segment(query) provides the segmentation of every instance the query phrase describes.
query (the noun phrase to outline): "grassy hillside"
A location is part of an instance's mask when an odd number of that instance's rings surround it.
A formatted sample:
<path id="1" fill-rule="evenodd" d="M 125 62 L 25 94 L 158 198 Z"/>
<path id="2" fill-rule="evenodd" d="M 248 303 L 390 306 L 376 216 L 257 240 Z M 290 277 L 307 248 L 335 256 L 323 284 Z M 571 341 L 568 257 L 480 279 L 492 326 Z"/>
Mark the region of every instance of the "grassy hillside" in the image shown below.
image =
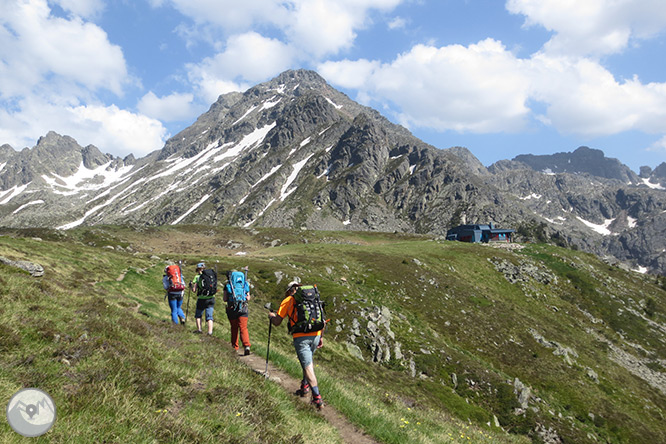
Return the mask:
<path id="1" fill-rule="evenodd" d="M 264 303 L 279 304 L 286 282 L 295 277 L 318 284 L 331 318 L 324 347 L 315 358 L 324 399 L 380 442 L 541 442 L 550 438 L 570 442 L 665 442 L 666 293 L 653 278 L 625 272 L 586 254 L 545 245 L 528 245 L 513 251 L 398 234 L 309 232 L 296 230 L 250 230 L 191 226 L 135 229 L 116 227 L 81 228 L 63 233 L 39 230 L 5 231 L 0 240 L 0 256 L 40 263 L 47 271 L 41 279 L 9 266 L 0 266 L 2 295 L 0 334 L 0 389 L 5 400 L 21 388 L 33 386 L 50 392 L 58 408 L 58 421 L 43 440 L 51 442 L 342 442 L 337 430 L 278 386 L 240 365 L 227 343 L 228 325 L 219 303 L 214 338 L 191 335 L 192 321 L 184 328 L 170 325 L 168 308 L 160 285 L 165 260 L 184 260 L 186 280 L 192 277 L 194 263 L 203 259 L 221 271 L 249 265 L 255 299 L 251 302 L 250 330 L 254 352 L 265 356 L 268 328 Z M 295 377 L 300 371 L 285 330 L 279 327 L 271 336 L 271 360 Z M 4 421 L 0 429 L 3 439 L 21 442 Z"/>

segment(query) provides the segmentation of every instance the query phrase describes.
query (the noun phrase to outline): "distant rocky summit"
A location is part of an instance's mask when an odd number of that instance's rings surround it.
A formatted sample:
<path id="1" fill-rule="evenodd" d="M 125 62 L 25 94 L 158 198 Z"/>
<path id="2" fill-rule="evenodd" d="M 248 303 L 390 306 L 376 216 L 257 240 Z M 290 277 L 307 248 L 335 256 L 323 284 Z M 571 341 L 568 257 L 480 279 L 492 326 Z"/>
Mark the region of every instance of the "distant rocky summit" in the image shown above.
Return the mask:
<path id="1" fill-rule="evenodd" d="M 574 174 L 585 173 L 602 178 L 615 179 L 625 183 L 637 184 L 641 182 L 640 178 L 625 165 L 616 159 L 606 158 L 603 151 L 582 146 L 570 153 L 563 152 L 550 155 L 537 155 L 527 154 L 516 156 L 512 161 L 524 163 L 535 170 L 547 173 L 570 173 Z"/>
<path id="2" fill-rule="evenodd" d="M 43 226 L 67 229 L 82 225 L 107 224 L 154 225 L 192 223 L 249 227 L 259 226 L 333 230 L 370 230 L 427 233 L 444 236 L 450 227 L 463 223 L 489 223 L 517 230 L 517 240 L 549 241 L 611 257 L 637 270 L 666 274 L 666 165 L 641 169 L 640 177 L 616 159 L 606 158 L 602 151 L 581 147 L 573 152 L 545 156 L 523 155 L 485 167 L 465 148 L 436 149 L 413 136 L 408 130 L 392 123 L 373 109 L 360 105 L 332 87 L 314 71 L 288 71 L 245 92 L 222 95 L 196 122 L 167 141 L 163 149 L 136 160 L 132 155 L 123 160 L 101 152 L 93 146 L 81 147 L 72 138 L 49 132 L 34 147 L 17 152 L 7 145 L 0 146 L 0 225 L 11 227 Z"/>

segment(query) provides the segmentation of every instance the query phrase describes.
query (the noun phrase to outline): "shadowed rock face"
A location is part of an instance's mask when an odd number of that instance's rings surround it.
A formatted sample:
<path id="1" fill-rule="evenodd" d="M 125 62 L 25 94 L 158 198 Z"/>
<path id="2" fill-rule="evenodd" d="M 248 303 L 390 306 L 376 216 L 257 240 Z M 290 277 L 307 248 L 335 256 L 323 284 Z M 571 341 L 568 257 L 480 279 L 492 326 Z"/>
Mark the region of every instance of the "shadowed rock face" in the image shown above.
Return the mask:
<path id="1" fill-rule="evenodd" d="M 406 129 L 390 122 L 374 110 L 355 103 L 312 71 L 288 71 L 243 93 L 223 94 L 196 122 L 167 141 L 163 149 L 140 159 L 112 157 L 91 146 L 83 148 L 71 138 L 50 132 L 32 148 L 17 152 L 3 144 L 0 154 L 0 225 L 14 227 L 39 226 L 69 228 L 82 224 L 127 224 L 152 225 L 187 223 L 246 226 L 289 227 L 334 230 L 373 230 L 445 234 L 448 229 L 462 223 L 495 223 L 497 227 L 518 229 L 517 240 L 547 240 L 608 256 L 657 272 L 665 273 L 666 192 L 657 185 L 666 179 L 664 164 L 639 176 L 615 159 L 606 158 L 602 151 L 581 147 L 573 152 L 542 156 L 524 155 L 485 167 L 465 148 L 438 149 L 417 139 Z M 651 188 L 642 182 L 649 178 Z"/>
<path id="2" fill-rule="evenodd" d="M 606 158 L 603 151 L 582 146 L 570 153 L 558 153 L 551 155 L 534 155 L 530 154 L 520 155 L 514 158 L 514 161 L 523 163 L 538 171 L 549 171 L 555 173 L 587 173 L 594 176 L 610 179 L 615 179 L 627 183 L 637 184 L 641 181 L 636 174 L 616 159 L 610 158 Z"/>

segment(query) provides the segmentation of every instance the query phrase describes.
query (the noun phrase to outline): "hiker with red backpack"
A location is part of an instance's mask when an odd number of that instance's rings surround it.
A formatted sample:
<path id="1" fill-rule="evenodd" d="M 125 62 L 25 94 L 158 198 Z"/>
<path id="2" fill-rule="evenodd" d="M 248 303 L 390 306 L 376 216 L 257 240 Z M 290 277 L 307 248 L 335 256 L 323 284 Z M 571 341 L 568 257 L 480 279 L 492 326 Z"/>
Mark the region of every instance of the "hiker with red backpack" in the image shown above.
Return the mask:
<path id="1" fill-rule="evenodd" d="M 322 332 L 325 326 L 323 306 L 316 285 L 301 285 L 298 281 L 293 281 L 288 284 L 284 297 L 277 312 L 269 311 L 269 318 L 272 325 L 279 326 L 285 317 L 289 318 L 288 331 L 292 334 L 294 347 L 303 371 L 303 377 L 300 388 L 296 393 L 302 397 L 306 396 L 310 391 L 312 395 L 312 404 L 319 409 L 323 408 L 323 403 L 314 369 L 313 358 L 314 352 L 323 346 Z"/>
<path id="2" fill-rule="evenodd" d="M 251 346 L 247 324 L 248 324 L 248 302 L 250 299 L 250 290 L 249 283 L 247 279 L 247 267 L 245 267 L 245 273 L 235 270 L 229 271 L 227 274 L 228 281 L 224 288 L 223 299 L 227 304 L 226 312 L 230 323 L 231 337 L 231 343 L 235 350 L 239 350 L 239 330 L 241 341 L 244 347 L 244 356 L 250 355 L 250 348 Z"/>
<path id="3" fill-rule="evenodd" d="M 186 316 L 181 307 L 182 307 L 185 285 L 180 265 L 169 265 L 165 267 L 163 279 L 163 286 L 166 291 L 165 298 L 168 298 L 168 302 L 171 310 L 172 323 L 176 324 L 185 324 Z"/>
<path id="4" fill-rule="evenodd" d="M 212 336 L 213 328 L 213 316 L 215 301 L 215 295 L 217 291 L 217 275 L 215 270 L 207 269 L 204 263 L 202 262 L 196 265 L 196 276 L 190 284 L 191 290 L 196 293 L 198 297 L 195 313 L 195 318 L 197 329 L 192 333 L 202 334 L 202 318 L 205 312 L 205 318 L 207 325 L 207 334 Z"/>

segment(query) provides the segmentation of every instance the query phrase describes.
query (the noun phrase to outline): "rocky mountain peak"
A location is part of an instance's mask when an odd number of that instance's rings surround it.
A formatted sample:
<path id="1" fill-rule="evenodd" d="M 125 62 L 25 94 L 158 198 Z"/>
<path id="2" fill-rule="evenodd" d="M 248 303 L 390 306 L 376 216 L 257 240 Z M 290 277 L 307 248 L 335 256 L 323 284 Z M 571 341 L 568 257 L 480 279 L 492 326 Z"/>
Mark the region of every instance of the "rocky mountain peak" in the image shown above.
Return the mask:
<path id="1" fill-rule="evenodd" d="M 252 227 L 262 226 L 336 230 L 372 230 L 428 233 L 440 236 L 457 223 L 494 223 L 500 227 L 515 228 L 526 240 L 550 240 L 599 254 L 609 254 L 651 271 L 665 271 L 663 230 L 666 225 L 666 193 L 654 178 L 666 172 L 666 163 L 650 172 L 650 185 L 615 159 L 607 158 L 602 151 L 581 146 L 572 153 L 558 153 L 548 156 L 524 155 L 486 167 L 463 146 L 440 150 L 414 137 L 408 130 L 389 121 L 377 111 L 354 102 L 313 71 L 292 70 L 240 93 L 223 94 L 195 123 L 168 140 L 163 149 L 137 160 L 130 156 L 122 160 L 102 153 L 92 145 L 82 148 L 72 138 L 48 132 L 35 147 L 10 156 L 0 175 L 0 223 L 9 226 L 53 226 L 66 229 L 83 224 L 130 224 L 153 225 L 191 223 Z"/>
<path id="2" fill-rule="evenodd" d="M 463 167 L 468 169 L 476 174 L 481 175 L 487 175 L 488 171 L 486 167 L 465 147 L 452 147 L 445 150 L 447 152 L 454 155 L 462 161 Z"/>
<path id="3" fill-rule="evenodd" d="M 297 87 L 301 87 L 304 89 L 315 89 L 328 86 L 327 81 L 315 71 L 302 69 L 296 70 L 289 70 L 282 73 L 272 80 L 269 84 L 283 85 L 287 88 L 295 89 Z"/>
<path id="4" fill-rule="evenodd" d="M 82 162 L 85 167 L 89 169 L 93 169 L 110 161 L 114 159 L 113 155 L 107 154 L 103 154 L 95 145 L 89 145 L 81 149 Z"/>
<path id="5" fill-rule="evenodd" d="M 652 176 L 662 179 L 666 179 L 666 162 L 663 162 L 652 171 Z"/>
<path id="6" fill-rule="evenodd" d="M 6 161 L 11 157 L 16 154 L 16 151 L 8 144 L 4 144 L 0 146 L 0 163 L 8 162 Z"/>
<path id="7" fill-rule="evenodd" d="M 528 154 L 516 156 L 513 160 L 518 162 L 522 162 L 537 171 L 541 171 L 555 173 L 587 173 L 599 177 L 618 180 L 624 183 L 631 183 L 635 184 L 640 182 L 639 177 L 632 171 L 618 160 L 614 158 L 607 158 L 601 150 L 588 148 L 590 147 L 582 146 L 571 152 L 562 152 L 551 155 L 536 155 Z"/>

